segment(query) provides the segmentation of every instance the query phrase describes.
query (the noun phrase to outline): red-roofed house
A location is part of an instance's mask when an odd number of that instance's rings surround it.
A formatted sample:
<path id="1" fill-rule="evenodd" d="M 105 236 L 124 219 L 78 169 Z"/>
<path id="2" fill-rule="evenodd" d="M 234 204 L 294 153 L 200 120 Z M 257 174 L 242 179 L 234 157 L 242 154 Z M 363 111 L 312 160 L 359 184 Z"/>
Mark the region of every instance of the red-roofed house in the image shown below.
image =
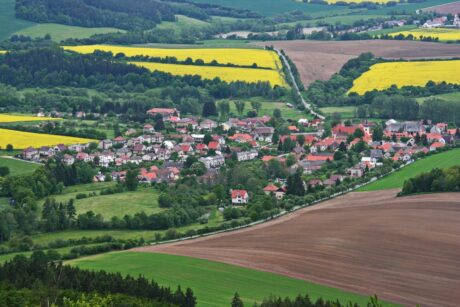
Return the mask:
<path id="1" fill-rule="evenodd" d="M 333 161 L 334 158 L 334 154 L 332 153 L 317 153 L 315 154 L 309 154 L 306 158 L 307 161 L 325 161 L 330 160 L 328 161 Z"/>
<path id="2" fill-rule="evenodd" d="M 284 187 L 280 187 L 270 184 L 271 185 L 267 185 L 263 190 L 266 195 L 271 195 L 269 194 L 273 193 L 277 199 L 282 199 L 284 196 L 286 192 L 285 188 Z"/>
<path id="3" fill-rule="evenodd" d="M 244 204 L 248 203 L 249 197 L 249 196 L 246 190 L 232 190 L 231 193 L 231 198 L 232 204 Z"/>
<path id="4" fill-rule="evenodd" d="M 352 125 L 354 126 L 349 126 L 341 125 L 342 124 L 335 126 L 332 130 L 332 132 L 333 136 L 342 135 L 353 135 L 356 130 L 357 129 L 361 129 L 364 133 L 364 129 L 360 126 Z"/>
<path id="5" fill-rule="evenodd" d="M 436 151 L 436 150 L 445 146 L 445 144 L 441 142 L 435 142 L 431 144 L 429 150 L 432 151 Z"/>

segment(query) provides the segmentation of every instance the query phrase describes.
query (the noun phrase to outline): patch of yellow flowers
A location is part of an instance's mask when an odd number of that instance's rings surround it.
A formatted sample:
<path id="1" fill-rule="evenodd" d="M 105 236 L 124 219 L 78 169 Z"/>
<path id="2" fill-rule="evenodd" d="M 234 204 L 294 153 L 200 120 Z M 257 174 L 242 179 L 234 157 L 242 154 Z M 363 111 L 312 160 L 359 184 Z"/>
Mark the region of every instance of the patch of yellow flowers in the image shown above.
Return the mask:
<path id="1" fill-rule="evenodd" d="M 370 70 L 364 73 L 354 81 L 353 86 L 348 93 L 355 92 L 361 95 L 367 92 L 375 89 L 380 90 L 384 90 L 390 88 L 393 84 L 400 88 L 404 86 L 425 86 L 429 80 L 437 83 L 444 82 L 455 84 L 460 84 L 460 60 L 449 60 L 447 61 L 424 61 L 402 62 L 395 62 L 381 63 L 371 66 Z"/>
<path id="2" fill-rule="evenodd" d="M 6 123 L 21 122 L 40 121 L 52 121 L 63 120 L 60 118 L 40 117 L 30 116 L 15 115 L 5 114 L 0 114 L 0 123 Z"/>
<path id="3" fill-rule="evenodd" d="M 209 79 L 211 80 L 217 77 L 226 82 L 240 81 L 249 82 L 268 81 L 273 86 L 277 85 L 281 86 L 285 86 L 286 84 L 279 72 L 275 70 L 243 68 L 227 67 L 205 66 L 184 65 L 176 64 L 169 64 L 146 62 L 130 62 L 130 64 L 146 68 L 153 72 L 156 70 L 182 76 L 187 75 L 198 75 L 205 79 Z"/>
<path id="4" fill-rule="evenodd" d="M 437 38 L 441 41 L 455 41 L 460 40 L 460 29 L 451 29 L 441 28 L 427 29 L 420 28 L 416 29 L 405 31 L 398 32 L 389 34 L 392 38 L 401 34 L 405 36 L 412 35 L 416 40 L 420 40 L 421 37 L 430 37 Z"/>
<path id="5" fill-rule="evenodd" d="M 63 46 L 65 50 L 86 54 L 92 53 L 97 50 L 110 52 L 114 55 L 122 53 L 129 57 L 138 56 L 144 56 L 164 58 L 169 57 L 174 57 L 179 61 L 184 61 L 190 57 L 193 61 L 200 59 L 206 64 L 216 61 L 220 64 L 231 64 L 241 66 L 251 66 L 256 63 L 258 68 L 225 67 L 221 66 L 204 66 L 176 64 L 170 64 L 146 62 L 130 62 L 133 64 L 144 67 L 152 71 L 156 70 L 170 73 L 176 75 L 199 75 L 206 79 L 213 79 L 217 77 L 224 81 L 242 81 L 249 82 L 268 81 L 272 85 L 287 86 L 282 73 L 282 64 L 276 52 L 268 50 L 256 49 L 222 48 L 198 48 L 178 49 L 135 47 L 104 45 L 87 45 L 85 46 Z"/>
<path id="6" fill-rule="evenodd" d="M 42 146 L 51 146 L 59 144 L 71 145 L 72 144 L 85 144 L 96 141 L 90 139 L 71 137 L 54 135 L 34 133 L 13 130 L 5 129 L 0 129 L 0 148 L 5 149 L 8 144 L 13 145 L 14 149 L 22 149 L 30 147 L 38 148 Z"/>

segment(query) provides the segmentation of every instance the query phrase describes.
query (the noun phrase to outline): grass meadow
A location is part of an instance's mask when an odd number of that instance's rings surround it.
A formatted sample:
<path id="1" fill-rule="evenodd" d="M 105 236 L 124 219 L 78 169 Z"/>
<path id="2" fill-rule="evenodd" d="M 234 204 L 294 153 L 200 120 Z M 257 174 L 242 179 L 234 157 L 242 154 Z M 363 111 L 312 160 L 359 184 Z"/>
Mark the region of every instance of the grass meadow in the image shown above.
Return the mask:
<path id="1" fill-rule="evenodd" d="M 445 168 L 460 164 L 460 149 L 455 149 L 441 153 L 432 155 L 426 158 L 418 160 L 412 164 L 381 179 L 358 189 L 357 191 L 374 191 L 381 190 L 402 188 L 405 181 L 421 173 L 430 171 L 435 168 Z"/>
<path id="2" fill-rule="evenodd" d="M 0 30 L 0 41 L 6 39 L 16 32 L 28 27 L 33 26 L 35 23 L 24 20 L 18 19 L 15 17 L 15 13 L 14 9 L 15 5 L 15 0 L 0 0 L 0 19 L 1 23 Z"/>
<path id="3" fill-rule="evenodd" d="M 291 108 L 287 107 L 286 103 L 282 102 L 262 101 L 264 100 L 254 99 L 258 101 L 262 104 L 257 116 L 273 116 L 273 112 L 275 109 L 279 109 L 283 118 L 286 119 L 297 120 L 303 118 L 312 118 L 311 115 L 301 111 L 295 108 Z M 230 111 L 234 116 L 238 116 L 234 102 L 235 101 L 229 100 Z M 250 101 L 245 101 L 245 107 L 243 113 L 244 116 L 248 111 L 252 110 L 252 107 Z"/>
<path id="4" fill-rule="evenodd" d="M 128 251 L 130 252 L 121 252 L 109 253 L 70 261 L 69 263 L 85 269 L 98 270 L 105 270 L 109 272 L 119 272 L 133 276 L 143 275 L 148 278 L 154 279 L 161 285 L 168 286 L 174 289 L 180 284 L 182 288 L 191 287 L 197 297 L 199 307 L 224 306 L 229 306 L 235 292 L 239 293 L 246 306 L 251 306 L 255 302 L 259 302 L 264 298 L 274 295 L 295 297 L 299 294 L 309 294 L 311 298 L 316 299 L 320 297 L 326 299 L 356 302 L 364 306 L 368 299 L 363 296 L 297 279 L 284 276 L 201 259 L 171 255 Z"/>
<path id="5" fill-rule="evenodd" d="M 3 157 L 0 156 L 0 167 L 6 166 L 9 167 L 10 173 L 10 175 L 20 175 L 33 173 L 40 165 L 35 163 L 27 162 L 19 160 Z"/>
<path id="6" fill-rule="evenodd" d="M 91 28 L 64 25 L 52 23 L 45 23 L 43 24 L 36 24 L 26 28 L 20 30 L 14 33 L 15 34 L 29 36 L 33 38 L 38 37 L 42 37 L 48 34 L 50 35 L 53 41 L 58 42 L 71 38 L 80 39 L 88 38 L 93 35 L 97 34 L 101 34 L 117 32 L 124 32 L 126 31 L 114 28 L 103 27 Z"/>
<path id="7" fill-rule="evenodd" d="M 116 182 L 108 182 L 104 183 L 94 183 L 69 187 L 64 190 L 62 194 L 52 196 L 59 202 L 66 202 L 72 198 L 76 201 L 74 204 L 78 215 L 91 210 L 96 214 L 101 214 L 107 220 L 115 216 L 122 218 L 125 215 L 133 215 L 140 212 L 144 212 L 147 214 L 157 213 L 163 210 L 158 206 L 158 193 L 151 188 L 145 187 L 139 187 L 138 190 L 131 192 L 126 192 L 108 195 L 99 195 L 101 190 L 115 186 Z M 76 199 L 77 195 L 83 193 L 90 197 L 80 199 Z M 89 194 L 95 192 L 97 196 L 89 196 Z"/>

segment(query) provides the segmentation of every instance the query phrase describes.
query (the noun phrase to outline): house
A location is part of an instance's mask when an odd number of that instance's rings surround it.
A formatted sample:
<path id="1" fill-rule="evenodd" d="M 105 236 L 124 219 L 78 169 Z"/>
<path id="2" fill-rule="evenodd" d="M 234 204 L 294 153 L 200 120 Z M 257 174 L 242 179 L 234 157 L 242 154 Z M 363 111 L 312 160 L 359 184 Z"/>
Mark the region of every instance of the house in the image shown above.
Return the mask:
<path id="1" fill-rule="evenodd" d="M 431 20 L 426 21 L 422 26 L 424 28 L 436 28 L 444 26 L 446 21 L 447 21 L 447 17 L 445 16 L 441 16 L 443 17 L 434 18 Z"/>
<path id="2" fill-rule="evenodd" d="M 393 120 L 394 121 L 387 121 L 387 125 L 385 129 L 386 132 L 395 133 L 401 132 L 410 133 L 420 133 L 424 132 L 423 126 L 421 122 L 413 121 L 397 122 Z"/>
<path id="3" fill-rule="evenodd" d="M 31 160 L 35 159 L 38 155 L 39 154 L 38 150 L 32 147 L 28 147 L 22 151 L 22 155 L 23 159 L 30 160 Z"/>
<path id="4" fill-rule="evenodd" d="M 225 158 L 222 156 L 216 155 L 218 156 L 204 157 L 203 157 L 198 160 L 204 164 L 206 168 L 217 168 L 225 164 Z"/>
<path id="5" fill-rule="evenodd" d="M 54 147 L 54 151 L 57 153 L 58 152 L 63 152 L 67 150 L 67 146 L 66 146 L 63 144 L 59 144 Z"/>
<path id="6" fill-rule="evenodd" d="M 207 146 L 209 150 L 219 151 L 221 150 L 221 146 L 219 142 L 215 141 L 210 141 L 212 142 L 209 142 L 208 146 Z"/>
<path id="7" fill-rule="evenodd" d="M 214 121 L 209 119 L 205 119 L 200 123 L 199 128 L 205 130 L 213 130 L 211 129 L 217 128 L 217 122 Z"/>
<path id="8" fill-rule="evenodd" d="M 262 126 L 264 127 L 256 127 L 253 131 L 253 135 L 255 140 L 269 142 L 270 142 L 271 144 L 274 131 L 274 128 L 272 127 L 268 127 Z"/>
<path id="9" fill-rule="evenodd" d="M 334 154 L 332 153 L 328 153 L 322 152 L 324 153 L 312 153 L 308 155 L 307 154 L 306 160 L 309 161 L 325 161 L 323 162 L 330 160 L 328 161 L 333 161 L 334 159 Z"/>
<path id="10" fill-rule="evenodd" d="M 106 150 L 111 148 L 113 145 L 113 144 L 112 140 L 107 139 L 102 141 L 101 141 L 98 146 L 98 148 L 103 149 L 101 150 Z"/>
<path id="11" fill-rule="evenodd" d="M 249 200 L 249 196 L 247 191 L 245 190 L 232 190 L 231 193 L 231 200 L 232 204 L 236 205 L 237 204 L 247 204 Z"/>
<path id="12" fill-rule="evenodd" d="M 256 150 L 252 150 L 250 151 L 239 152 L 235 155 L 237 155 L 237 160 L 240 162 L 245 161 L 252 160 L 258 157 L 258 153 Z"/>
<path id="13" fill-rule="evenodd" d="M 39 150 L 40 157 L 41 156 L 50 157 L 54 155 L 54 150 L 51 148 L 47 146 L 42 146 Z"/>
<path id="14" fill-rule="evenodd" d="M 445 144 L 441 142 L 435 142 L 431 144 L 429 150 L 432 151 L 436 151 L 436 150 L 445 146 Z"/>
<path id="15" fill-rule="evenodd" d="M 153 108 L 149 110 L 146 113 L 152 116 L 160 115 L 162 116 L 164 120 L 169 119 L 174 116 L 180 116 L 180 115 L 179 111 L 175 108 Z"/>
<path id="16" fill-rule="evenodd" d="M 344 126 L 346 125 L 339 124 L 332 128 L 332 135 L 335 137 L 342 135 L 347 135 L 345 136 L 352 135 L 353 135 L 358 128 L 364 132 L 364 128 L 360 125 Z"/>
<path id="17" fill-rule="evenodd" d="M 273 194 L 277 199 L 281 199 L 285 196 L 286 192 L 286 189 L 283 187 L 279 187 L 275 185 L 269 184 L 263 190 L 266 195 L 270 195 Z"/>
<path id="18" fill-rule="evenodd" d="M 154 133 L 155 131 L 154 126 L 150 124 L 146 124 L 145 126 L 144 124 L 143 131 L 145 133 Z"/>
<path id="19" fill-rule="evenodd" d="M 363 176 L 364 175 L 364 171 L 361 167 L 357 166 L 356 166 L 349 169 L 348 168 L 348 172 L 352 178 L 358 178 Z"/>
<path id="20" fill-rule="evenodd" d="M 92 160 L 89 154 L 84 152 L 78 152 L 76 156 L 76 160 L 87 162 L 93 161 Z"/>
<path id="21" fill-rule="evenodd" d="M 65 154 L 62 161 L 64 161 L 62 162 L 68 166 L 70 166 L 74 164 L 75 160 L 75 159 L 72 155 L 66 154 Z"/>

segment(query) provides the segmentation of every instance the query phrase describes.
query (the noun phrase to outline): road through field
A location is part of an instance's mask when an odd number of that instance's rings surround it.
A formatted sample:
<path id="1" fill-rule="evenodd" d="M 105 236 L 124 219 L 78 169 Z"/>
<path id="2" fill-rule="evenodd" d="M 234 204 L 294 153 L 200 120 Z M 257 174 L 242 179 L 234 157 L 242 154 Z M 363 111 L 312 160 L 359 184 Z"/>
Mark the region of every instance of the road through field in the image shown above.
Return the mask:
<path id="1" fill-rule="evenodd" d="M 270 222 L 246 229 L 183 242 L 141 248 L 137 250 L 188 256 L 224 262 L 303 279 L 353 292 L 368 295 L 376 293 L 381 299 L 406 305 L 437 306 L 457 306 L 460 296 L 460 194 L 450 193 L 422 195 L 400 198 L 395 198 L 396 190 L 351 193 L 293 213 Z"/>
<path id="2" fill-rule="evenodd" d="M 372 52 L 375 56 L 390 59 L 402 59 L 411 60 L 429 58 L 454 58 L 460 56 L 460 45 L 413 41 L 381 40 L 339 41 L 319 41 L 298 40 L 294 41 L 278 41 L 260 42 L 255 44 L 261 46 L 273 46 L 278 49 L 283 50 L 295 64 L 301 76 L 303 82 L 305 86 L 316 80 L 328 80 L 333 74 L 338 72 L 347 61 L 358 56 L 362 53 L 368 52 Z"/>

